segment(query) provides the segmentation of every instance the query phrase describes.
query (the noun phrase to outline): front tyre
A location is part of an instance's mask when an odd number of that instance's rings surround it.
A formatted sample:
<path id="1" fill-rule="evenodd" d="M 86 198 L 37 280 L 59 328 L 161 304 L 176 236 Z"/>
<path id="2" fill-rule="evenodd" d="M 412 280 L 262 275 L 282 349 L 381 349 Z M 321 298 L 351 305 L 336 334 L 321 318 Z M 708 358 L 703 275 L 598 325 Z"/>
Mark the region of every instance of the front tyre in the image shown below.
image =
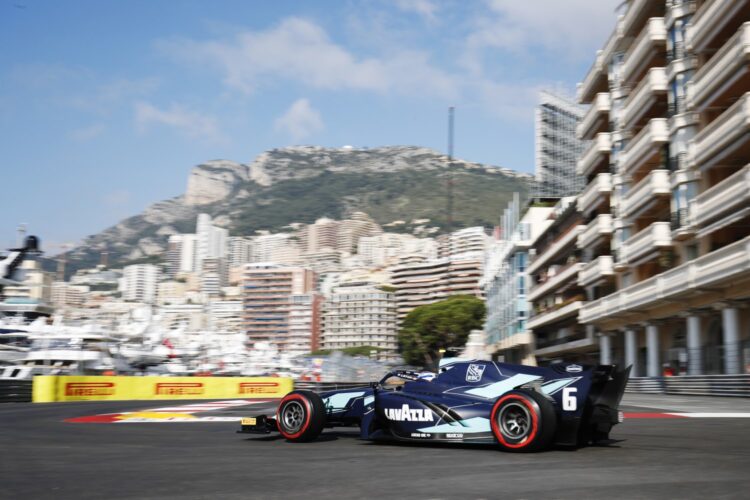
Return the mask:
<path id="1" fill-rule="evenodd" d="M 326 420 L 326 413 L 325 406 L 319 395 L 311 391 L 299 390 L 287 394 L 282 400 L 278 408 L 276 416 L 277 427 L 281 435 L 291 442 L 307 442 L 316 439 L 320 434 L 325 426 Z"/>
<path id="2" fill-rule="evenodd" d="M 555 434 L 557 423 L 556 413 L 551 402 L 541 395 L 533 391 L 520 389 L 509 392 L 498 399 L 493 407 L 491 414 L 491 428 L 501 447 L 507 451 L 522 452 L 537 451 L 547 448 L 551 443 Z"/>

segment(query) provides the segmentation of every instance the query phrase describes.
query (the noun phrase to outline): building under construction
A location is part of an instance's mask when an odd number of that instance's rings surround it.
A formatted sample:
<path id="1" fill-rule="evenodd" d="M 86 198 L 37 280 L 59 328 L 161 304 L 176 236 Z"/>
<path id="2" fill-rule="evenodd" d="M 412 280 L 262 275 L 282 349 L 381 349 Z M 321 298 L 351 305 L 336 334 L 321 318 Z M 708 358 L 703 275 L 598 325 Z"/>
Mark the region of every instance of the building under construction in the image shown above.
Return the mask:
<path id="1" fill-rule="evenodd" d="M 578 194 L 585 185 L 585 178 L 576 174 L 576 162 L 582 151 L 584 143 L 576 138 L 576 128 L 583 115 L 582 108 L 567 98 L 547 91 L 541 91 L 540 100 L 535 113 L 535 150 L 535 185 L 532 191 L 532 198 L 537 199 L 559 198 Z"/>

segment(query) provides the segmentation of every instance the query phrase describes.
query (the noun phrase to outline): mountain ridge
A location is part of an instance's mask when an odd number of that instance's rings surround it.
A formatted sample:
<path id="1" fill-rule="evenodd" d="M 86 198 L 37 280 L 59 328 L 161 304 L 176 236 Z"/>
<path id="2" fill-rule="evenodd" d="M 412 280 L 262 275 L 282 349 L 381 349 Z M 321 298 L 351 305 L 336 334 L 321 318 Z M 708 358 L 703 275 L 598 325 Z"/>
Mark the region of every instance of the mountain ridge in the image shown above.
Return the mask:
<path id="1" fill-rule="evenodd" d="M 353 211 L 365 211 L 382 225 L 397 219 L 407 220 L 426 218 L 443 231 L 447 228 L 446 206 L 448 174 L 454 181 L 454 228 L 475 225 L 492 226 L 500 220 L 500 212 L 515 191 L 525 196 L 534 178 L 530 175 L 504 168 L 458 159 L 449 162 L 447 156 L 428 148 L 413 146 L 384 146 L 372 148 L 327 148 L 319 146 L 294 146 L 264 151 L 248 164 L 220 158 L 191 167 L 185 194 L 152 204 L 143 211 L 85 239 L 82 244 L 66 253 L 71 270 L 96 264 L 103 252 L 107 252 L 110 266 L 146 260 L 158 260 L 165 253 L 168 236 L 180 232 L 193 232 L 197 214 L 204 212 L 213 216 L 217 224 L 228 228 L 232 235 L 251 235 L 258 230 L 279 230 L 293 222 L 309 223 L 322 216 L 340 218 Z"/>

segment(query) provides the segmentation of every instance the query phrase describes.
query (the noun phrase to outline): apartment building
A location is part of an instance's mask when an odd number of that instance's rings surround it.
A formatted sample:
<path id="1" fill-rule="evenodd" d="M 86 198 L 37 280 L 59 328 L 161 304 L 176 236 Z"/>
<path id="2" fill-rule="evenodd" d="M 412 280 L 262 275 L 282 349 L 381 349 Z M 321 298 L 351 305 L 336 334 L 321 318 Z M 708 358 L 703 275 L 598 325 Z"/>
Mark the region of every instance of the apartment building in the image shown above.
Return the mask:
<path id="1" fill-rule="evenodd" d="M 395 354 L 397 347 L 396 298 L 393 293 L 367 283 L 358 285 L 352 284 L 335 288 L 324 305 L 323 338 L 323 349 L 341 349 L 349 347 L 366 346 L 380 347 Z"/>
<path id="2" fill-rule="evenodd" d="M 250 343 L 269 342 L 276 345 L 280 350 L 284 349 L 289 339 L 290 315 L 290 296 L 306 294 L 314 292 L 315 276 L 313 271 L 305 268 L 285 267 L 275 264 L 265 264 L 259 263 L 245 265 L 242 291 L 244 328 Z"/>
<path id="3" fill-rule="evenodd" d="M 579 138 L 592 141 L 578 161 L 578 170 L 589 182 L 577 202 L 589 235 L 597 242 L 582 246 L 584 265 L 579 278 L 590 300 L 580 308 L 579 322 L 597 329 L 601 362 L 615 361 L 634 365 L 634 375 L 729 373 L 750 372 L 750 193 L 750 78 L 747 72 L 750 48 L 750 3 L 746 0 L 629 0 L 612 34 L 579 87 L 578 100 L 590 107 L 578 128 Z"/>
<path id="4" fill-rule="evenodd" d="M 234 236 L 227 239 L 227 249 L 228 249 L 226 258 L 228 269 L 234 269 L 243 266 L 244 264 L 251 263 L 253 258 L 253 247 L 251 239 L 242 237 Z"/>
<path id="5" fill-rule="evenodd" d="M 576 164 L 585 144 L 576 137 L 576 129 L 583 115 L 583 108 L 566 96 L 548 91 L 541 91 L 539 97 L 539 103 L 535 111 L 535 187 L 530 195 L 537 199 L 557 198 L 578 195 L 585 183 L 585 179 L 576 173 Z"/>
<path id="6" fill-rule="evenodd" d="M 293 295 L 289 296 L 289 331 L 284 351 L 291 355 L 306 355 L 321 348 L 321 320 L 323 300 L 323 296 L 315 292 Z"/>
<path id="7" fill-rule="evenodd" d="M 123 299 L 127 301 L 134 301 L 148 303 L 154 303 L 157 297 L 158 283 L 160 271 L 157 266 L 150 264 L 137 264 L 126 266 L 123 271 L 123 277 L 121 281 L 120 289 Z"/>
<path id="8" fill-rule="evenodd" d="M 294 265 L 298 263 L 300 259 L 300 248 L 297 237 L 289 233 L 278 233 L 274 234 L 262 234 L 253 238 L 252 245 L 252 262 L 258 263 L 269 262 L 286 265 Z"/>
<path id="9" fill-rule="evenodd" d="M 533 243 L 533 255 L 528 266 L 529 286 L 527 297 L 531 307 L 527 326 L 534 338 L 534 354 L 538 365 L 546 365 L 556 361 L 598 362 L 599 346 L 592 327 L 586 327 L 578 322 L 579 312 L 586 299 L 579 277 L 584 265 L 581 258 L 581 249 L 579 245 L 585 226 L 581 224 L 582 216 L 578 210 L 575 197 L 565 197 L 560 200 L 549 215 L 550 224 Z"/>
<path id="10" fill-rule="evenodd" d="M 485 257 L 485 261 L 492 264 L 493 271 L 483 277 L 483 288 L 486 299 L 487 311 L 484 328 L 484 337 L 487 344 L 487 351 L 495 360 L 535 365 L 533 338 L 527 326 L 529 319 L 529 310 L 527 296 L 529 281 L 527 271 L 530 250 L 537 237 L 550 224 L 549 217 L 552 207 L 530 205 L 522 216 L 519 197 L 515 196 L 503 213 L 501 225 L 502 238 L 490 246 Z"/>
<path id="11" fill-rule="evenodd" d="M 487 247 L 491 239 L 486 233 L 483 227 L 470 227 L 437 237 L 438 251 L 438 258 L 444 258 L 469 254 L 483 254 Z"/>
<path id="12" fill-rule="evenodd" d="M 482 292 L 479 286 L 479 281 L 482 276 L 482 269 L 483 257 L 480 253 L 462 258 L 454 258 L 450 257 L 429 260 L 417 255 L 407 257 L 391 269 L 392 284 L 396 289 L 395 294 L 397 306 L 397 318 L 400 324 L 412 309 L 419 306 L 429 304 L 443 300 L 453 295 L 470 295 L 481 296 Z"/>

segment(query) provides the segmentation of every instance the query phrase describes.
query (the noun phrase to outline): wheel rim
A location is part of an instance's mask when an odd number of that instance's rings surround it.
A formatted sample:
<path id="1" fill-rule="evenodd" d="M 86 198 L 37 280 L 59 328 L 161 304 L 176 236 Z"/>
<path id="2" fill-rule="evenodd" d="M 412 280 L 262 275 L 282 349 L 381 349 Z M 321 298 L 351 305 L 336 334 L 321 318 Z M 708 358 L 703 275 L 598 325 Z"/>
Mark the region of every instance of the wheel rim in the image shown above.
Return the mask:
<path id="1" fill-rule="evenodd" d="M 531 429 L 532 419 L 528 409 L 521 403 L 511 402 L 504 406 L 501 410 L 498 416 L 498 421 L 501 433 L 506 437 L 513 440 L 517 440 L 525 438 L 529 433 Z"/>
<path id="2" fill-rule="evenodd" d="M 304 422 L 304 409 L 301 403 L 297 401 L 289 401 L 284 407 L 281 417 L 286 431 L 293 433 L 297 432 L 302 426 Z"/>

